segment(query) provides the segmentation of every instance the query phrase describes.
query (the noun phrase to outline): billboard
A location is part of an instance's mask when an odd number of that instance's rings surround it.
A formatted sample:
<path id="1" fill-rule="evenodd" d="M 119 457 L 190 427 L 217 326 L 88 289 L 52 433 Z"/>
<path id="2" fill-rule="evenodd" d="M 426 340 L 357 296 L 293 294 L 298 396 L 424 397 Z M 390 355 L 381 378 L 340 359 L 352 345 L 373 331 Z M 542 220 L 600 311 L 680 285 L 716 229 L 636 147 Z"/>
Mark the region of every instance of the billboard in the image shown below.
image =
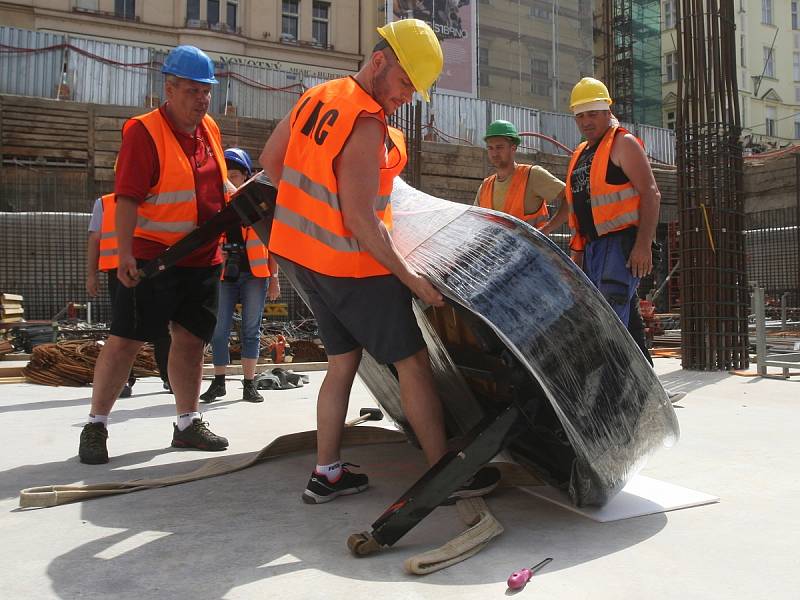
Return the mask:
<path id="1" fill-rule="evenodd" d="M 430 25 L 440 41 L 444 55 L 444 69 L 434 90 L 472 97 L 477 96 L 477 67 L 476 63 L 477 45 L 477 27 L 476 0 L 387 0 L 387 21 L 400 20 L 407 18 L 416 18 L 424 21 Z"/>

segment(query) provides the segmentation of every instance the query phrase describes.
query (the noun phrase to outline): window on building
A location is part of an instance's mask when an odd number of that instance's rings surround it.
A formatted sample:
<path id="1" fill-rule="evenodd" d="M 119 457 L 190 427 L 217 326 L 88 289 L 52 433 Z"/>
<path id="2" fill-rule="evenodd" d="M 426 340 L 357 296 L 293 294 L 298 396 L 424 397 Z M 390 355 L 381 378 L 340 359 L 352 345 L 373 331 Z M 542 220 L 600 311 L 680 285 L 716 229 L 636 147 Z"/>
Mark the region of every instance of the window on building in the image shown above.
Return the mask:
<path id="1" fill-rule="evenodd" d="M 795 51 L 793 54 L 793 80 L 797 82 L 800 81 L 800 52 Z"/>
<path id="2" fill-rule="evenodd" d="M 200 21 L 200 0 L 187 0 L 187 13 L 186 15 L 187 21 Z"/>
<path id="3" fill-rule="evenodd" d="M 536 57 L 531 57 L 531 73 L 540 76 L 547 76 L 549 72 L 549 63 L 548 59 L 544 59 Z"/>
<path id="4" fill-rule="evenodd" d="M 795 117 L 794 126 L 794 136 L 795 140 L 796 140 L 800 139 L 800 119 L 796 118 Z"/>
<path id="5" fill-rule="evenodd" d="M 489 69 L 481 68 L 478 73 L 479 81 L 479 85 L 486 87 L 490 86 L 490 76 L 488 70 Z"/>
<path id="6" fill-rule="evenodd" d="M 226 4 L 226 23 L 229 29 L 235 31 L 238 27 L 238 2 L 233 2 L 229 0 Z"/>
<path id="7" fill-rule="evenodd" d="M 489 65 L 489 49 L 482 46 L 479 50 L 479 65 Z"/>
<path id="8" fill-rule="evenodd" d="M 796 30 L 800 28 L 800 22 L 798 19 L 798 4 L 800 4 L 797 0 L 791 0 L 791 19 L 792 29 Z"/>
<path id="9" fill-rule="evenodd" d="M 763 47 L 764 65 L 763 73 L 765 77 L 775 78 L 775 59 L 773 47 Z"/>
<path id="10" fill-rule="evenodd" d="M 207 0 L 207 21 L 209 25 L 217 24 L 220 20 L 220 7 L 219 0 Z"/>
<path id="11" fill-rule="evenodd" d="M 548 97 L 551 95 L 551 83 L 549 78 L 539 75 L 534 75 L 532 81 L 532 92 L 534 95 Z"/>
<path id="12" fill-rule="evenodd" d="M 762 0 L 762 23 L 764 24 L 773 25 L 773 4 L 772 0 Z"/>
<path id="13" fill-rule="evenodd" d="M 675 28 L 677 17 L 677 2 L 674 0 L 667 0 L 662 3 L 663 13 L 663 19 L 664 29 L 670 29 Z"/>
<path id="14" fill-rule="evenodd" d="M 796 104 L 800 104 L 800 86 L 796 86 L 795 89 L 795 102 Z"/>
<path id="15" fill-rule="evenodd" d="M 545 4 L 534 3 L 530 8 L 529 13 L 532 17 L 544 20 L 549 21 L 551 20 L 552 12 L 552 7 Z"/>
<path id="16" fill-rule="evenodd" d="M 776 137 L 777 110 L 776 107 L 765 107 L 765 120 L 766 136 Z"/>
<path id="17" fill-rule="evenodd" d="M 676 81 L 678 77 L 679 73 L 677 58 L 677 52 L 669 52 L 665 54 L 665 80 L 668 82 Z"/>
<path id="18" fill-rule="evenodd" d="M 115 0 L 114 5 L 114 14 L 118 17 L 134 20 L 135 18 L 135 0 Z"/>
<path id="19" fill-rule="evenodd" d="M 666 128 L 673 130 L 675 129 L 676 119 L 676 111 L 667 111 L 665 121 Z"/>
<path id="20" fill-rule="evenodd" d="M 282 0 L 282 20 L 281 39 L 297 40 L 299 32 L 299 0 Z"/>
<path id="21" fill-rule="evenodd" d="M 329 24 L 330 4 L 326 2 L 314 1 L 313 4 L 312 27 L 312 36 L 314 42 L 324 47 L 328 47 L 329 43 Z"/>

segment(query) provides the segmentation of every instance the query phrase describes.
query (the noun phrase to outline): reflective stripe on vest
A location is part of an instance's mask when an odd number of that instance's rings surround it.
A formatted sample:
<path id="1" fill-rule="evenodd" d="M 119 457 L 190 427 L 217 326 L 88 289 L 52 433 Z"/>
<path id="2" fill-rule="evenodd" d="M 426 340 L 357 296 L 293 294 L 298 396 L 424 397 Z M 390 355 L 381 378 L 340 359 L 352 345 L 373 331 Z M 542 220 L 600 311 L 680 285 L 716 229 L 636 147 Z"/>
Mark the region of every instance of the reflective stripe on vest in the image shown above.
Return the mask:
<path id="1" fill-rule="evenodd" d="M 137 223 L 133 236 L 155 241 L 170 246 L 196 228 L 198 220 L 194 173 L 190 162 L 160 110 L 156 109 L 148 113 L 134 117 L 125 124 L 122 135 L 136 119 L 144 124 L 154 143 L 158 157 L 160 171 L 157 183 L 150 189 L 144 201 L 139 205 Z M 209 145 L 221 175 L 220 186 L 228 179 L 218 126 L 210 116 L 205 115 L 201 124 L 203 134 Z"/>
<path id="2" fill-rule="evenodd" d="M 245 242 L 246 251 L 251 273 L 254 277 L 265 278 L 270 277 L 270 272 L 268 262 L 268 252 L 266 247 L 252 228 L 242 228 L 242 235 Z"/>
<path id="3" fill-rule="evenodd" d="M 102 215 L 99 248 L 99 255 L 98 268 L 102 271 L 107 271 L 118 268 L 119 263 L 118 248 L 118 240 L 116 232 L 115 215 L 116 203 L 114 193 L 101 196 L 101 201 L 103 213 Z"/>
<path id="4" fill-rule="evenodd" d="M 549 220 L 549 214 L 546 202 L 543 199 L 540 207 L 534 214 L 525 214 L 525 197 L 531 169 L 531 165 L 517 164 L 509 188 L 504 199 L 502 212 L 518 218 L 535 227 L 542 225 Z M 494 185 L 497 177 L 495 174 L 485 179 L 480 189 L 479 205 L 485 208 L 493 208 Z"/>
<path id="5" fill-rule="evenodd" d="M 300 99 L 290 115 L 290 134 L 279 188 L 270 240 L 270 251 L 322 274 L 339 277 L 364 277 L 389 274 L 388 270 L 363 249 L 344 224 L 333 165 L 351 134 L 358 118 L 367 113 L 380 120 L 386 128 L 387 148 L 380 168 L 378 191 L 372 207 L 376 215 L 389 230 L 392 224 L 390 198 L 393 178 L 401 172 L 407 161 L 405 142 L 401 132 L 386 125 L 383 110 L 358 84 L 352 76 L 327 82 L 310 89 Z"/>
<path id="6" fill-rule="evenodd" d="M 606 184 L 607 171 L 614 141 L 618 133 L 623 135 L 630 132 L 621 127 L 610 127 L 599 143 L 590 167 L 590 199 L 593 218 L 598 237 L 639 224 L 639 215 L 640 195 L 631 182 L 620 185 Z M 565 195 L 570 207 L 569 224 L 575 233 L 569 245 L 572 250 L 582 251 L 587 241 L 578 229 L 578 222 L 573 209 L 573 199 L 571 183 L 571 177 L 580 155 L 587 146 L 587 142 L 582 142 L 573 153 L 567 170 Z"/>

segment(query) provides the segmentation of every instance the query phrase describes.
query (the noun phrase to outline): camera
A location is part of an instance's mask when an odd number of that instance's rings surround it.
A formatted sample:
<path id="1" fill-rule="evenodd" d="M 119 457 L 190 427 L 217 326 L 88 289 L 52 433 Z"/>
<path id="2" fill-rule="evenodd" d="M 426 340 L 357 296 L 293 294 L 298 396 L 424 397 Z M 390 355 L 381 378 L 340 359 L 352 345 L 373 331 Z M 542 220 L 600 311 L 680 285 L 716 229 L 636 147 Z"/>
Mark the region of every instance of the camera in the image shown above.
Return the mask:
<path id="1" fill-rule="evenodd" d="M 222 248 L 226 255 L 223 272 L 223 279 L 229 281 L 237 281 L 240 275 L 240 269 L 244 248 L 242 244 L 234 243 L 223 243 Z"/>

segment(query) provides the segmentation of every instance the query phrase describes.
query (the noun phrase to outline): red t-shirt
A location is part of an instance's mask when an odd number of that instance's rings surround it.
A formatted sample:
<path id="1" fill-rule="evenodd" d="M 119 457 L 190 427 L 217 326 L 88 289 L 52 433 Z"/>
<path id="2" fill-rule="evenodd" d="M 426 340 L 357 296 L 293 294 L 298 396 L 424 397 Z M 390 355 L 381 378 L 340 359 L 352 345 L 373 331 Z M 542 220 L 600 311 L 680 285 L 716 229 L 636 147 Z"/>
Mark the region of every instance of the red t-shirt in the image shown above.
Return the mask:
<path id="1" fill-rule="evenodd" d="M 150 190 L 158 181 L 160 173 L 160 164 L 155 144 L 143 123 L 136 121 L 125 131 L 118 156 L 115 180 L 115 194 L 132 198 L 141 204 Z M 198 215 L 198 224 L 204 223 L 225 206 L 220 170 L 214 157 L 202 126 L 198 126 L 193 135 L 178 131 L 170 121 L 162 104 L 159 110 L 170 126 L 181 147 L 189 159 L 194 175 Z M 186 267 L 204 267 L 218 264 L 223 261 L 218 242 L 214 241 L 192 253 L 176 264 Z M 152 240 L 134 237 L 132 247 L 133 256 L 138 259 L 149 260 L 155 258 L 165 250 L 168 246 Z"/>

